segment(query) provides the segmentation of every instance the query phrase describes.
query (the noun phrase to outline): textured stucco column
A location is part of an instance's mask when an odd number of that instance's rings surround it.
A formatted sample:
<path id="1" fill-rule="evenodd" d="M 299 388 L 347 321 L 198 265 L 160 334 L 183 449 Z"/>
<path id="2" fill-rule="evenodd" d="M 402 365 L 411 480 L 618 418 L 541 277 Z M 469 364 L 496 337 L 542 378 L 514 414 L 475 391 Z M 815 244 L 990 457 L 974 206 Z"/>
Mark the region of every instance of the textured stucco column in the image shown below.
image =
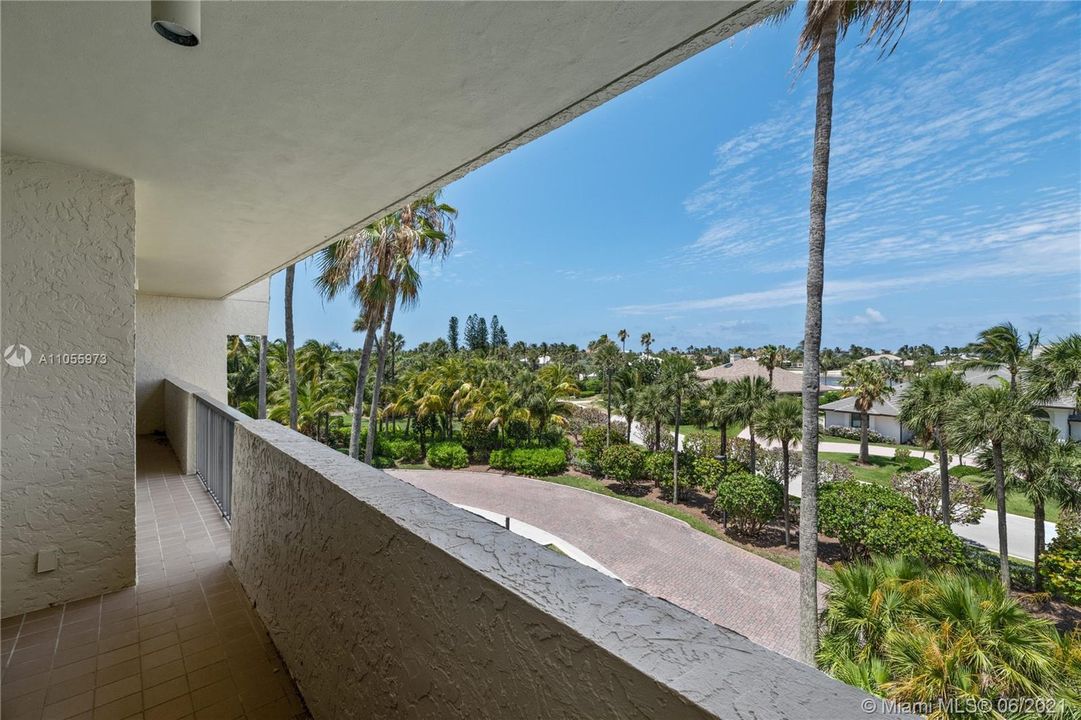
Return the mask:
<path id="1" fill-rule="evenodd" d="M 134 316 L 135 240 L 134 188 L 130 180 L 91 170 L 5 155 L 2 161 L 2 346 L 25 345 L 32 352 L 30 364 L 20 368 L 2 362 L 2 614 L 6 616 L 119 589 L 135 582 Z M 57 554 L 57 569 L 37 573 L 38 551 Z M 98 355 L 93 365 L 71 357 L 72 353 Z"/>
<path id="2" fill-rule="evenodd" d="M 249 421 L 235 425 L 231 561 L 317 720 L 384 718 L 662 718 L 849 719 L 892 716 L 867 695 L 658 598 L 649 596 L 270 421 Z"/>

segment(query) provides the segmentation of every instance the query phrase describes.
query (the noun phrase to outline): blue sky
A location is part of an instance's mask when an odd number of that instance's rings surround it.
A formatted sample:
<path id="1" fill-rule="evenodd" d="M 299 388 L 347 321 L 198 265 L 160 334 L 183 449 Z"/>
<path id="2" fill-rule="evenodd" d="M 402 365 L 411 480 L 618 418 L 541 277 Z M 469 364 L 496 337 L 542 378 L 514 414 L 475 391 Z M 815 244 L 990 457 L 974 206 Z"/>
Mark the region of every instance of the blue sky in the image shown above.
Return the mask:
<path id="1" fill-rule="evenodd" d="M 420 303 L 394 319 L 408 346 L 444 335 L 449 315 L 498 314 L 512 341 L 567 341 L 582 345 L 602 333 L 651 331 L 660 346 L 795 344 L 802 338 L 809 174 L 815 82 L 813 70 L 799 76 L 792 63 L 800 13 L 784 25 L 748 30 L 446 187 L 445 199 L 459 210 L 455 251 L 441 266 L 425 267 Z M 1081 4 L 1077 3 L 917 2 L 898 51 L 884 60 L 850 36 L 838 51 L 827 239 L 824 345 L 894 347 L 906 343 L 965 344 L 982 328 L 1008 318 L 1025 330 L 1043 329 L 1045 338 L 1081 329 Z M 325 304 L 311 289 L 312 266 L 297 267 L 296 336 L 357 346 L 360 338 L 350 331 L 356 310 L 345 300 Z M 282 273 L 272 279 L 271 337 L 282 336 Z"/>

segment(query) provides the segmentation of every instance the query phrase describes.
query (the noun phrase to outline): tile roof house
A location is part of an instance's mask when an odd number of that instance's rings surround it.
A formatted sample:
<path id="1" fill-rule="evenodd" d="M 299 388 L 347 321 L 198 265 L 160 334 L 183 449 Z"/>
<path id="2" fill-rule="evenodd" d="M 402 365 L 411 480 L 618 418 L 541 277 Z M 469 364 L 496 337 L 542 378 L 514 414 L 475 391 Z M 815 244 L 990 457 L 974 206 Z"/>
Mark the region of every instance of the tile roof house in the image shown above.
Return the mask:
<path id="1" fill-rule="evenodd" d="M 697 372 L 697 377 L 704 382 L 710 382 L 714 380 L 721 379 L 731 382 L 746 377 L 756 377 L 769 378 L 769 371 L 754 358 L 743 358 Z M 794 372 L 781 368 L 774 368 L 772 385 L 775 391 L 780 394 L 801 394 L 803 377 L 801 373 Z M 831 389 L 825 386 L 820 386 L 819 392 L 824 392 Z"/>

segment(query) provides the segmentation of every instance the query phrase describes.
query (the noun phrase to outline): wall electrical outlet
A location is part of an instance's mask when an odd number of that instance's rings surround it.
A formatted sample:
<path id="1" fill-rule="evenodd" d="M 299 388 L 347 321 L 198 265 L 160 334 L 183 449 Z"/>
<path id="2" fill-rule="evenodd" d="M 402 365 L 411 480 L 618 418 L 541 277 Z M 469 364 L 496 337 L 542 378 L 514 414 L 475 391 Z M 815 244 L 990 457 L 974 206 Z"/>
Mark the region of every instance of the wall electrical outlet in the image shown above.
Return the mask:
<path id="1" fill-rule="evenodd" d="M 54 571 L 58 568 L 58 548 L 41 548 L 37 554 L 37 573 L 44 573 Z"/>

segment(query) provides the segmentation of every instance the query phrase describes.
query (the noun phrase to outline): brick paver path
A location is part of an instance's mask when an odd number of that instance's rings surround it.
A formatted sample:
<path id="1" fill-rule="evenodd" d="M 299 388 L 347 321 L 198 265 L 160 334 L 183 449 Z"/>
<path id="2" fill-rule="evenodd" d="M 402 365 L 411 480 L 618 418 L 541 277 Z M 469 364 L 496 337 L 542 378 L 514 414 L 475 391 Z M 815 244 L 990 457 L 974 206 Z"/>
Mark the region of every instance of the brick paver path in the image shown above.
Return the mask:
<path id="1" fill-rule="evenodd" d="M 600 562 L 632 586 L 676 604 L 782 654 L 795 658 L 798 647 L 798 573 L 694 529 L 681 521 L 632 503 L 578 489 L 533 479 L 480 472 L 424 470 L 394 470 L 391 474 L 451 503 L 467 505 L 508 515 L 560 536 Z"/>

